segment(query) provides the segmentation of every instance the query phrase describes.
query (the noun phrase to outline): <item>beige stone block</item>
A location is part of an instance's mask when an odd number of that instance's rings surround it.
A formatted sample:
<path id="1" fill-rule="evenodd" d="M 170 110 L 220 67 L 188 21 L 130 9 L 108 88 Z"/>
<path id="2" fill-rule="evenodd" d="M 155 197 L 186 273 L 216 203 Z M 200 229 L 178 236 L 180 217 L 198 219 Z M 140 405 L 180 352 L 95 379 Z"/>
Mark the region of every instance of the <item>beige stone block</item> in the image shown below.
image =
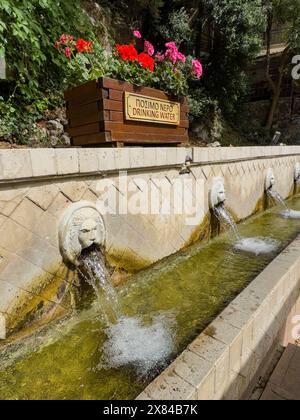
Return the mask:
<path id="1" fill-rule="evenodd" d="M 148 147 L 144 149 L 144 166 L 147 167 L 154 167 L 156 164 L 156 149 L 154 148 Z M 177 151 L 175 147 L 176 154 L 177 156 Z"/>
<path id="2" fill-rule="evenodd" d="M 71 201 L 73 202 L 77 202 L 81 200 L 83 195 L 87 189 L 87 186 L 85 182 L 81 181 L 70 181 L 59 184 L 59 188 L 64 195 Z"/>
<path id="3" fill-rule="evenodd" d="M 47 277 L 46 272 L 25 259 L 18 256 L 14 256 L 16 257 L 0 272 L 0 279 L 15 286 L 15 287 L 20 288 L 26 291 L 31 292 L 42 285 L 42 281 Z"/>
<path id="4" fill-rule="evenodd" d="M 230 383 L 229 387 L 225 393 L 223 400 L 231 400 L 236 401 L 240 399 L 243 395 L 246 390 L 249 383 L 248 379 L 238 373 L 232 372 L 230 376 L 229 385 Z"/>
<path id="5" fill-rule="evenodd" d="M 2 340 L 6 339 L 6 322 L 5 315 L 0 313 L 0 340 Z"/>
<path id="6" fill-rule="evenodd" d="M 57 175 L 57 169 L 55 153 L 54 149 L 35 149 L 30 151 L 31 160 L 32 166 L 33 176 L 38 177 L 42 176 Z"/>
<path id="7" fill-rule="evenodd" d="M 43 239 L 47 242 L 52 244 L 53 246 L 57 247 L 59 246 L 58 239 L 58 220 L 51 213 L 47 212 L 45 212 L 40 219 L 37 224 L 33 227 L 32 232 L 36 235 Z"/>
<path id="8" fill-rule="evenodd" d="M 130 158 L 131 150 L 133 149 L 127 148 L 116 148 L 114 151 L 114 157 L 115 163 L 114 165 L 117 170 L 128 170 L 130 167 Z"/>
<path id="9" fill-rule="evenodd" d="M 200 358 L 196 353 L 186 350 L 178 357 L 172 365 L 175 373 L 186 381 L 192 385 L 197 389 L 201 387 L 203 382 L 214 367 L 212 363 Z"/>
<path id="10" fill-rule="evenodd" d="M 4 269 L 8 264 L 15 256 L 14 254 L 8 251 L 0 246 L 0 271 L 4 270 Z"/>
<path id="11" fill-rule="evenodd" d="M 87 189 L 83 195 L 82 198 L 82 200 L 86 201 L 90 201 L 91 202 L 96 203 L 98 198 L 96 194 L 94 194 L 94 192 L 89 189 Z"/>
<path id="12" fill-rule="evenodd" d="M 213 332 L 213 337 L 218 340 L 230 346 L 236 339 L 239 334 L 240 334 L 240 330 L 219 317 L 218 317 L 211 323 L 209 327 Z"/>
<path id="13" fill-rule="evenodd" d="M 194 387 L 183 379 L 176 375 L 174 371 L 169 368 L 155 380 L 146 388 L 145 393 L 153 400 L 188 400 L 193 399 L 196 391 Z"/>
<path id="14" fill-rule="evenodd" d="M 209 149 L 207 148 L 201 147 L 194 147 L 193 150 L 193 159 L 194 163 L 200 163 L 209 161 Z"/>
<path id="15" fill-rule="evenodd" d="M 36 266 L 41 268 L 43 270 L 53 274 L 57 273 L 57 268 L 60 263 L 62 259 L 58 248 L 53 246 L 46 241 L 41 239 L 34 235 L 25 243 L 23 248 L 18 253 L 19 256 L 29 261 Z"/>
<path id="16" fill-rule="evenodd" d="M 214 400 L 218 400 L 222 399 L 227 388 L 229 383 L 230 362 L 229 349 L 228 350 L 224 352 L 220 358 L 216 361 L 215 368 L 215 381 Z"/>
<path id="17" fill-rule="evenodd" d="M 32 295 L 21 288 L 10 283 L 0 279 L 0 297 L 1 295 L 0 303 L 0 312 L 9 314 L 13 311 L 16 306 L 17 308 L 18 303 L 25 298 L 32 299 Z"/>
<path id="18" fill-rule="evenodd" d="M 12 214 L 11 219 L 15 221 L 19 224 L 23 226 L 28 230 L 32 230 L 35 225 L 43 214 L 44 212 L 41 208 L 26 198 L 25 198 Z"/>
<path id="19" fill-rule="evenodd" d="M 28 188 L 21 188 L 11 187 L 11 188 L 0 191 L 0 213 L 5 216 L 10 216 L 11 214 L 15 209 L 21 202 L 25 196 L 28 191 Z"/>
<path id="20" fill-rule="evenodd" d="M 187 156 L 191 156 L 192 158 L 192 148 L 178 147 L 177 148 L 177 164 L 184 164 Z"/>
<path id="21" fill-rule="evenodd" d="M 166 164 L 171 166 L 176 165 L 177 156 L 177 152 L 175 147 L 168 147 L 170 148 L 166 148 Z"/>
<path id="22" fill-rule="evenodd" d="M 34 203 L 44 210 L 47 210 L 50 205 L 53 201 L 59 191 L 58 187 L 54 184 L 48 184 L 38 187 L 34 187 L 30 188 L 29 193 L 28 191 L 27 197 Z"/>
<path id="23" fill-rule="evenodd" d="M 76 149 L 59 149 L 55 150 L 56 157 L 57 169 L 59 175 L 78 173 L 79 171 L 79 167 L 78 150 Z"/>
<path id="24" fill-rule="evenodd" d="M 0 150 L 0 180 L 5 179 L 9 180 L 14 179 L 32 177 L 32 169 L 29 151 L 27 150 L 17 150 Z"/>
<path id="25" fill-rule="evenodd" d="M 157 148 L 156 151 L 156 166 L 164 166 L 168 165 L 167 152 L 167 148 Z M 177 153 L 176 154 L 177 156 Z"/>
<path id="26" fill-rule="evenodd" d="M 82 173 L 98 172 L 98 157 L 95 149 L 85 148 L 78 150 L 79 166 L 79 171 Z"/>
<path id="27" fill-rule="evenodd" d="M 200 400 L 213 400 L 214 398 L 215 384 L 215 367 L 214 369 L 209 372 L 209 373 L 203 381 L 198 390 L 197 395 L 197 399 Z"/>
<path id="28" fill-rule="evenodd" d="M 233 326 L 237 328 L 242 329 L 249 323 L 249 315 L 245 312 L 238 310 L 234 304 L 230 304 L 220 315 L 220 318 L 223 319 Z"/>
<path id="29" fill-rule="evenodd" d="M 48 212 L 59 220 L 63 213 L 70 204 L 72 204 L 72 201 L 71 201 L 65 196 L 61 193 L 59 193 L 54 200 L 48 209 Z"/>
<path id="30" fill-rule="evenodd" d="M 144 149 L 140 147 L 135 147 L 130 149 L 129 156 L 130 164 L 130 168 L 140 168 L 144 166 Z"/>
<path id="31" fill-rule="evenodd" d="M 98 160 L 98 170 L 101 171 L 111 171 L 116 170 L 115 151 L 115 149 L 109 148 L 98 148 L 100 149 L 95 149 L 95 153 L 97 154 Z"/>
<path id="32" fill-rule="evenodd" d="M 243 336 L 242 331 L 236 338 L 230 346 L 230 371 L 233 372 L 238 373 L 240 370 L 241 366 L 242 348 L 243 340 Z"/>
<path id="33" fill-rule="evenodd" d="M 14 253 L 23 248 L 24 245 L 32 233 L 28 231 L 28 230 L 8 218 L 7 220 L 0 229 L 0 247 L 9 252 Z"/>
<path id="34" fill-rule="evenodd" d="M 195 353 L 205 360 L 216 363 L 215 362 L 227 351 L 228 347 L 227 345 L 217 340 L 216 339 L 205 334 L 202 334 L 196 338 L 188 347 L 189 350 Z"/>

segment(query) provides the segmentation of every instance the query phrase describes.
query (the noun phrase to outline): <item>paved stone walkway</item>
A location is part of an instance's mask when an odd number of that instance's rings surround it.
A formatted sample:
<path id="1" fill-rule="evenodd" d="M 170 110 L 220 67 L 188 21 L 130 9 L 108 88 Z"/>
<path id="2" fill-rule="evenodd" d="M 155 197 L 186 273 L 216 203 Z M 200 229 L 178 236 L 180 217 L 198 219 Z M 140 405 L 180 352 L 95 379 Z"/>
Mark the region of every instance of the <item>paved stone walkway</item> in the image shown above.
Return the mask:
<path id="1" fill-rule="evenodd" d="M 290 344 L 289 344 L 270 379 L 264 392 L 262 395 L 261 400 L 300 400 L 300 347 Z"/>

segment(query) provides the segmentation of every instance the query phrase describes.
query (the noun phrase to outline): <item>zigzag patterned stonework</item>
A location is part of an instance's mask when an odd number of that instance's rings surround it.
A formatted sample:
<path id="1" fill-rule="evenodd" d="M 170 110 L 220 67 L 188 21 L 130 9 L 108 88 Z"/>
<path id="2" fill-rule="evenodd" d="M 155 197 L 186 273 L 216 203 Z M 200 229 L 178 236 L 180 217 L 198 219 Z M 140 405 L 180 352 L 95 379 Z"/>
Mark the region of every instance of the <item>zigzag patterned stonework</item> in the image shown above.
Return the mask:
<path id="1" fill-rule="evenodd" d="M 226 186 L 227 206 L 237 221 L 246 218 L 263 207 L 265 171 L 271 166 L 277 181 L 276 188 L 285 199 L 293 193 L 295 164 L 300 161 L 300 146 L 287 147 L 202 149 L 198 148 L 70 149 L 56 150 L 0 150 L 0 309 L 2 330 L 5 321 L 7 332 L 13 331 L 38 308 L 56 316 L 70 307 L 70 302 L 61 300 L 62 289 L 73 281 L 74 275 L 63 263 L 59 249 L 58 228 L 61 217 L 69 206 L 82 200 L 95 203 L 101 194 L 97 186 L 100 179 L 117 180 L 119 170 L 128 170 L 128 178 L 136 188 L 131 194 L 142 190 L 136 181 L 137 177 L 155 190 L 155 178 L 164 179 L 173 186 L 188 154 L 193 160 L 190 174 L 185 176 L 204 181 L 204 213 L 194 226 L 186 226 L 186 215 L 104 215 L 107 236 L 105 247 L 109 262 L 115 267 L 116 279 L 119 271 L 132 273 L 180 250 L 199 238 L 209 234 L 209 225 L 205 221 L 209 213 L 208 195 L 212 179 L 221 175 Z"/>

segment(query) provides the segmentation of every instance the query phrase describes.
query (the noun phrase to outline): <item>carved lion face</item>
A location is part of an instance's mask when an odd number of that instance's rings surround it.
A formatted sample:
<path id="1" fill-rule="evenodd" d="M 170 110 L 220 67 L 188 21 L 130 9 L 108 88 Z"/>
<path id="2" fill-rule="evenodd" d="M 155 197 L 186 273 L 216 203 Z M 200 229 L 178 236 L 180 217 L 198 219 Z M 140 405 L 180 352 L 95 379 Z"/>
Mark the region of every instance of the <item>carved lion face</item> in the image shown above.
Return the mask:
<path id="1" fill-rule="evenodd" d="M 103 245 L 105 240 L 105 228 L 102 216 L 98 211 L 93 203 L 85 202 L 80 202 L 72 205 L 67 209 L 60 223 L 59 230 L 60 250 L 65 260 L 77 265 L 78 261 L 78 258 L 83 250 L 88 248 L 95 244 L 96 245 Z"/>
<path id="2" fill-rule="evenodd" d="M 95 244 L 100 246 L 101 241 L 97 221 L 94 219 L 90 218 L 90 219 L 85 220 L 82 224 L 79 229 L 78 235 L 78 239 L 82 249 L 86 249 Z"/>

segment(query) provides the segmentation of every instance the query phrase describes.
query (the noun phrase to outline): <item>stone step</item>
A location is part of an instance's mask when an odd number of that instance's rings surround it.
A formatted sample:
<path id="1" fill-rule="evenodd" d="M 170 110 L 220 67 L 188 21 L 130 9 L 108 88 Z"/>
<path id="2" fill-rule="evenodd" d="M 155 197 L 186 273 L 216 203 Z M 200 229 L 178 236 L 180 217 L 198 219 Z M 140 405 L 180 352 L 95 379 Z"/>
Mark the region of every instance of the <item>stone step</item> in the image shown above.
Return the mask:
<path id="1" fill-rule="evenodd" d="M 289 344 L 285 351 L 269 381 L 265 390 L 260 400 L 300 400 L 300 347 L 292 344 Z"/>

